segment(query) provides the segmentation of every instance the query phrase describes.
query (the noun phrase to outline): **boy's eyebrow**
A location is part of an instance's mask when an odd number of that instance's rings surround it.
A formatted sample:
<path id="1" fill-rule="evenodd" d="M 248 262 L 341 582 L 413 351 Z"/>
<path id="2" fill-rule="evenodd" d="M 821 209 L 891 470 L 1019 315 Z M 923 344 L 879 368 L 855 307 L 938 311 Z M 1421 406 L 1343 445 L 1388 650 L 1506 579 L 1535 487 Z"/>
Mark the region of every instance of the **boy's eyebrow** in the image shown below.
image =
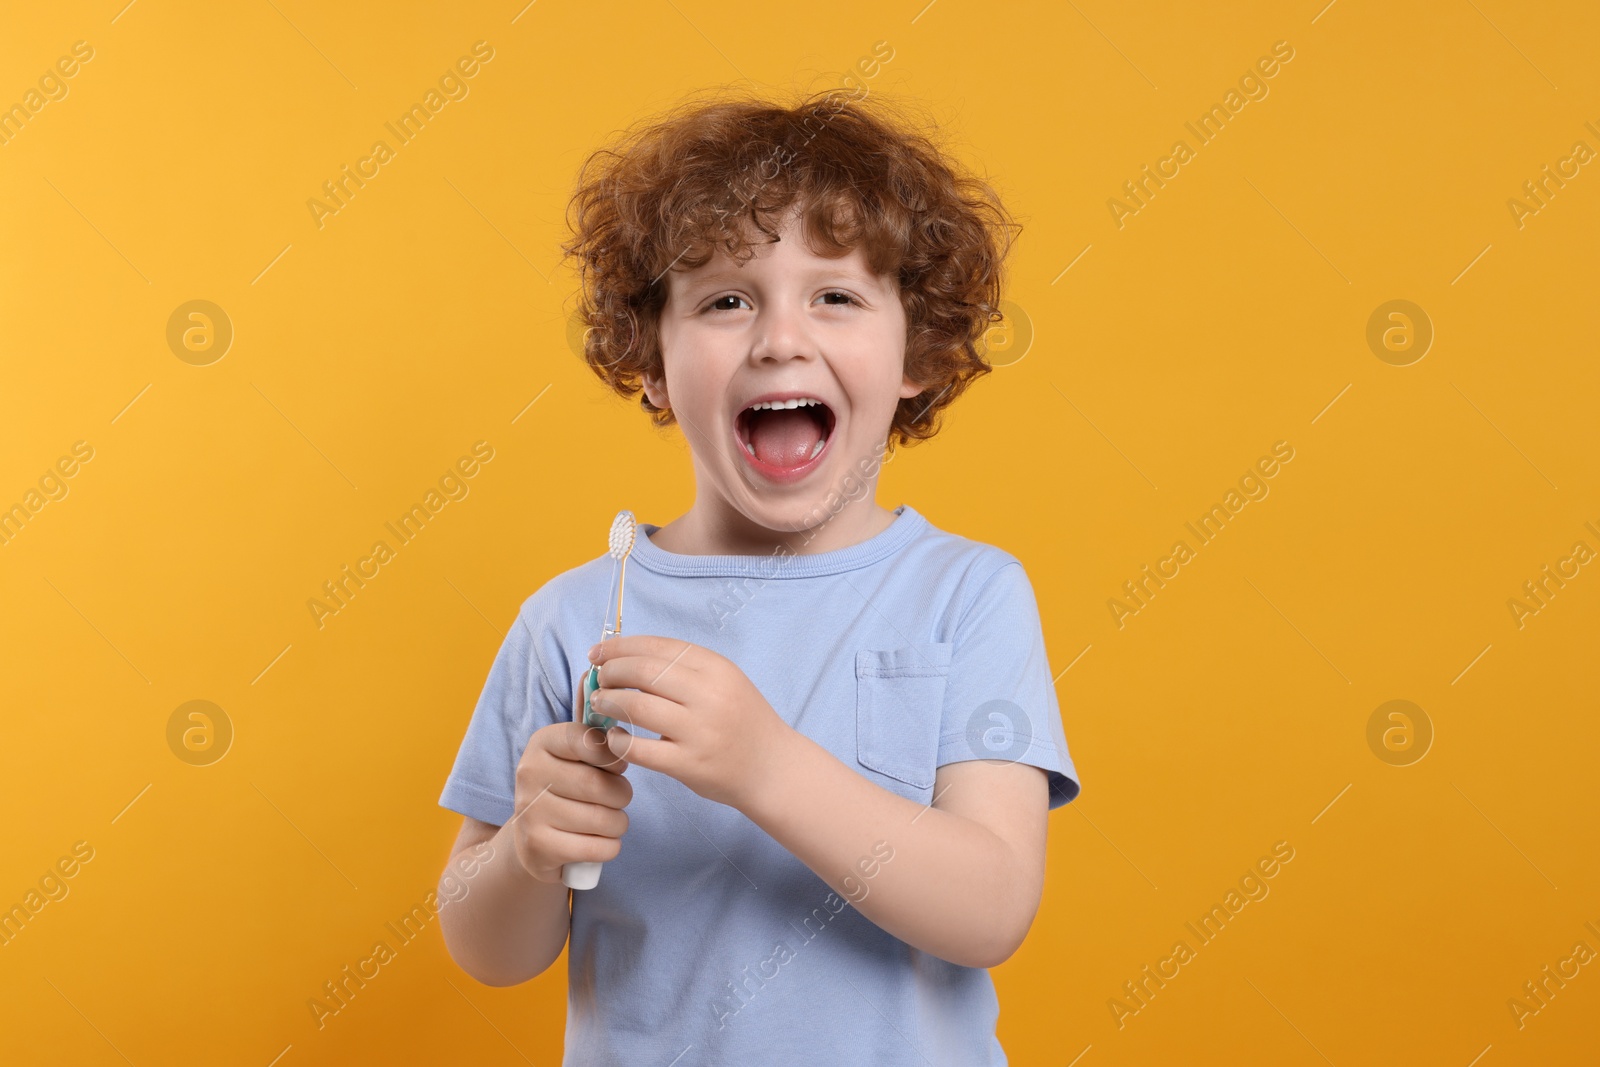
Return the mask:
<path id="1" fill-rule="evenodd" d="M 674 272 L 684 286 L 693 289 L 710 286 L 728 280 L 742 280 L 751 276 L 735 267 L 723 265 L 708 270 L 706 265 L 693 270 Z M 808 280 L 830 275 L 841 275 L 874 285 L 881 284 L 880 280 L 867 271 L 840 263 L 805 268 L 801 275 Z"/>

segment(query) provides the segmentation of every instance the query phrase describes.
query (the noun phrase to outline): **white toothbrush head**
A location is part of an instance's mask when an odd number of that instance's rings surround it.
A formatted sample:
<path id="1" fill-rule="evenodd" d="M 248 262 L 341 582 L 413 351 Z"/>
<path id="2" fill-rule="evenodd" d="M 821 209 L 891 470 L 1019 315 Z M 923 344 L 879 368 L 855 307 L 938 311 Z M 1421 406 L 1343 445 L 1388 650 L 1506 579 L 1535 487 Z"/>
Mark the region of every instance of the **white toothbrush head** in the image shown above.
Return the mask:
<path id="1" fill-rule="evenodd" d="M 634 544 L 636 533 L 636 524 L 633 512 L 623 509 L 615 518 L 610 530 L 608 546 L 609 556 L 620 561 L 625 560 L 631 551 Z"/>

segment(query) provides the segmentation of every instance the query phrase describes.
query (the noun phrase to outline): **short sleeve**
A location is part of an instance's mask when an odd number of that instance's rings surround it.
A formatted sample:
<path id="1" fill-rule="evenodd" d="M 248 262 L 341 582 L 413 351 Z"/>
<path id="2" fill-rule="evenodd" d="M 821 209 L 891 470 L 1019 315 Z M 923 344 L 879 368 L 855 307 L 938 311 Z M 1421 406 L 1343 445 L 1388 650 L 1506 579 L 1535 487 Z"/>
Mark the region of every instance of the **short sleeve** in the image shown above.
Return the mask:
<path id="1" fill-rule="evenodd" d="M 546 673 L 541 666 L 525 608 L 513 623 L 492 664 L 438 803 L 443 807 L 497 826 L 509 821 L 514 809 L 516 768 L 532 734 L 540 728 L 568 717 L 552 694 Z"/>
<path id="2" fill-rule="evenodd" d="M 1080 784 L 1068 748 L 1045 648 L 1041 622 L 1032 588 L 1021 562 L 1011 557 L 986 580 L 955 626 L 936 766 L 976 759 L 1006 760 L 1040 767 L 1048 772 L 1050 810 L 1066 804 L 1080 793 Z"/>

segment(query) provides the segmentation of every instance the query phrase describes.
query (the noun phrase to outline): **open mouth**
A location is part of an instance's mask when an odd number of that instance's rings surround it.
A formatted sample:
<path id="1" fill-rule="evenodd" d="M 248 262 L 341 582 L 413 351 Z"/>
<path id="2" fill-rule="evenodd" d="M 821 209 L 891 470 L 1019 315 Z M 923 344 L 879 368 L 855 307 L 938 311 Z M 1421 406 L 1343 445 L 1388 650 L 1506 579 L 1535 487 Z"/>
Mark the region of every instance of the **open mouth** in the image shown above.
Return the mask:
<path id="1" fill-rule="evenodd" d="M 739 411 L 734 424 L 734 432 L 745 458 L 757 472 L 773 480 L 786 481 L 801 477 L 815 467 L 825 453 L 836 423 L 836 416 L 826 403 L 815 397 L 795 397 L 752 404 Z"/>

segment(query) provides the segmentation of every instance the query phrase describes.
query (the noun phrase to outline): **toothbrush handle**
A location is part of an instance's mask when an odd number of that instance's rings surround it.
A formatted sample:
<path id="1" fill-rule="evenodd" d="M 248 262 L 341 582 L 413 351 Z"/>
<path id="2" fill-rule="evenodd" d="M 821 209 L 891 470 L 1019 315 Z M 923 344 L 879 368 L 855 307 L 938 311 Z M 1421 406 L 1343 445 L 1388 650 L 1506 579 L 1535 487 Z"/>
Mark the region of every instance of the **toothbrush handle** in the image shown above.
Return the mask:
<path id="1" fill-rule="evenodd" d="M 585 674 L 578 706 L 575 710 L 575 718 L 584 722 L 588 725 L 608 730 L 616 720 L 592 710 L 589 705 L 589 698 L 598 686 L 598 666 L 594 666 Z M 597 861 L 580 861 L 564 864 L 562 868 L 562 880 L 564 885 L 575 890 L 593 889 L 597 885 L 603 864 Z"/>
<path id="2" fill-rule="evenodd" d="M 595 861 L 565 863 L 562 868 L 562 881 L 566 887 L 576 890 L 584 890 L 596 888 L 603 864 Z"/>

